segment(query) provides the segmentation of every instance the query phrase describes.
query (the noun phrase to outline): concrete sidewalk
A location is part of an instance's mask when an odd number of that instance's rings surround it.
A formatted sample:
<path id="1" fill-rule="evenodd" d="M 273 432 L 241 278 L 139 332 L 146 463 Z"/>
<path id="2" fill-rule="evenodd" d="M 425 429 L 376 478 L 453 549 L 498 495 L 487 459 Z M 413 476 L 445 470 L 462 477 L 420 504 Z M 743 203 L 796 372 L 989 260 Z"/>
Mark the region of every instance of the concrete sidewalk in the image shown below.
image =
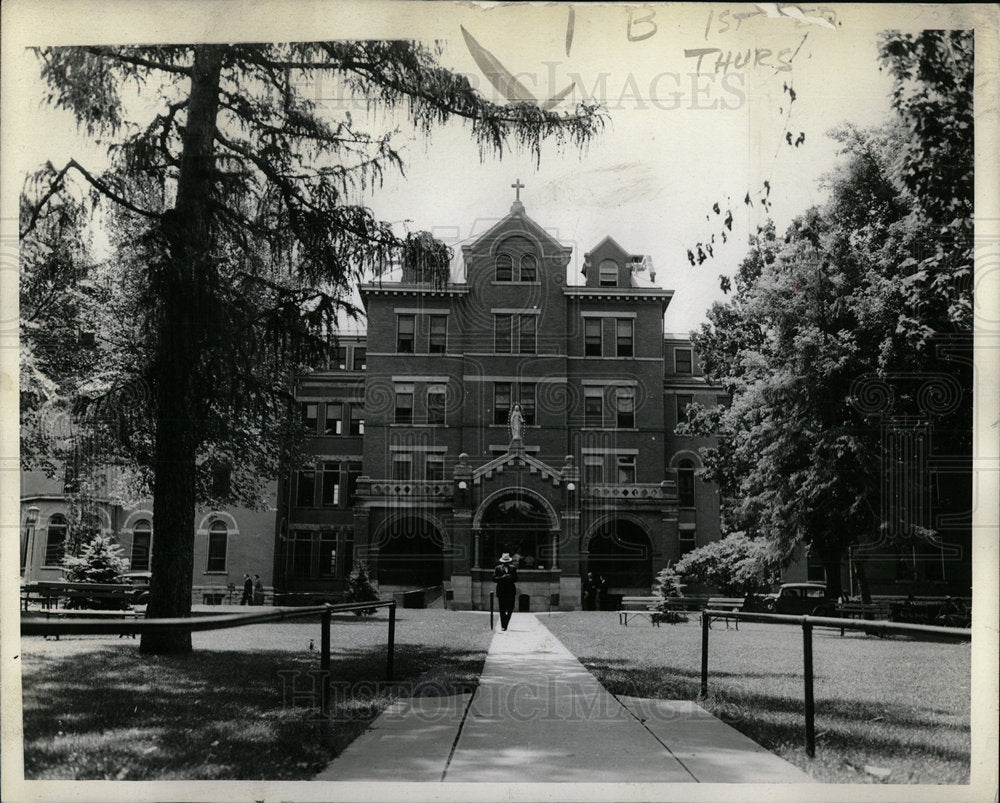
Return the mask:
<path id="1" fill-rule="evenodd" d="M 495 633 L 475 695 L 400 700 L 388 709 L 315 779 L 330 781 L 583 782 L 707 782 L 801 783 L 813 781 L 806 773 L 770 753 L 691 702 L 617 698 L 605 690 L 575 657 L 531 614 L 515 614 L 508 631 Z"/>

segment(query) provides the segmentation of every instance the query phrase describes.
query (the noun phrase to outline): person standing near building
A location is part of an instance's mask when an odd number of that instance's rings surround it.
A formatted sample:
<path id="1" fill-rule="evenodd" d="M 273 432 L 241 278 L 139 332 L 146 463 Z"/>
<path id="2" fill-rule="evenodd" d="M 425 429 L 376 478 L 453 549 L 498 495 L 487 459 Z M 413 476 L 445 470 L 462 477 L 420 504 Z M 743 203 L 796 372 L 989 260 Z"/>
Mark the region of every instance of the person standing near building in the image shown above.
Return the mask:
<path id="1" fill-rule="evenodd" d="M 240 604 L 243 605 L 253 605 L 253 581 L 249 574 L 244 573 L 243 592 Z"/>
<path id="2" fill-rule="evenodd" d="M 496 586 L 496 596 L 498 601 L 500 617 L 500 623 L 503 631 L 506 631 L 513 612 L 516 596 L 517 571 L 513 564 L 513 559 L 509 553 L 503 553 L 494 571 L 494 579 Z"/>
<path id="3" fill-rule="evenodd" d="M 254 574 L 253 595 L 253 604 L 261 607 L 264 603 L 265 591 L 259 574 Z"/>

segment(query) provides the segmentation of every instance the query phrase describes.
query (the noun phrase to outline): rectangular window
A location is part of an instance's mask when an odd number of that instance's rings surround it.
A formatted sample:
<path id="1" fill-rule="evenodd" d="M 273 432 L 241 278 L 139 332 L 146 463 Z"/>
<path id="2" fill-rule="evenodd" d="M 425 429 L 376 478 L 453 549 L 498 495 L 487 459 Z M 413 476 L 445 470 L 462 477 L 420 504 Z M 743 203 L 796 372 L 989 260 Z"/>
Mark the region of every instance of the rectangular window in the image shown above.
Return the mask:
<path id="1" fill-rule="evenodd" d="M 512 332 L 513 316 L 508 314 L 499 314 L 494 316 L 495 341 L 494 346 L 495 353 L 511 353 L 513 341 Z"/>
<path id="2" fill-rule="evenodd" d="M 304 429 L 310 434 L 316 434 L 318 418 L 318 404 L 314 403 L 307 403 L 302 405 L 302 419 Z"/>
<path id="3" fill-rule="evenodd" d="M 324 464 L 322 476 L 322 506 L 338 506 L 340 502 L 340 463 L 333 462 Z"/>
<path id="4" fill-rule="evenodd" d="M 586 318 L 584 321 L 585 333 L 585 356 L 602 356 L 602 322 L 600 318 Z"/>
<path id="5" fill-rule="evenodd" d="M 687 553 L 696 548 L 696 534 L 695 530 L 683 530 L 679 532 L 679 546 L 680 556 L 682 557 Z"/>
<path id="6" fill-rule="evenodd" d="M 330 367 L 336 369 L 342 370 L 346 369 L 347 363 L 347 350 L 346 346 L 339 346 L 334 349 Z"/>
<path id="7" fill-rule="evenodd" d="M 731 398 L 727 395 L 716 395 L 716 405 L 722 408 L 726 408 L 730 407 L 731 403 Z"/>
<path id="8" fill-rule="evenodd" d="M 442 354 L 446 353 L 447 343 L 447 316 L 438 315 L 434 315 L 430 317 L 430 330 L 428 352 L 434 354 Z"/>
<path id="9" fill-rule="evenodd" d="M 324 435 L 338 435 L 342 434 L 343 418 L 343 405 L 340 403 L 327 403 L 325 407 L 325 424 Z"/>
<path id="10" fill-rule="evenodd" d="M 444 481 L 444 454 L 427 454 L 425 461 L 425 479 L 431 481 Z"/>
<path id="11" fill-rule="evenodd" d="M 350 434 L 356 436 L 364 434 L 364 407 L 358 403 L 353 403 L 350 408 Z"/>
<path id="12" fill-rule="evenodd" d="M 59 566 L 65 553 L 65 544 L 67 533 L 67 525 L 65 519 L 60 516 L 54 516 L 47 529 L 47 536 L 44 563 L 45 566 Z"/>
<path id="13" fill-rule="evenodd" d="M 394 421 L 398 424 L 409 424 L 413 423 L 413 389 L 411 385 L 410 387 L 397 387 L 395 395 L 395 416 Z"/>
<path id="14" fill-rule="evenodd" d="M 358 371 L 362 371 L 366 369 L 366 347 L 355 346 L 353 352 L 353 370 Z"/>
<path id="15" fill-rule="evenodd" d="M 427 396 L 427 423 L 432 424 L 445 424 L 445 412 L 446 392 L 444 386 L 434 386 L 428 389 Z"/>
<path id="16" fill-rule="evenodd" d="M 297 473 L 296 505 L 299 507 L 310 507 L 314 505 L 315 501 L 315 471 L 311 470 L 302 470 Z"/>
<path id="17" fill-rule="evenodd" d="M 613 287 L 618 285 L 618 265 L 612 261 L 607 260 L 601 263 L 599 270 L 599 278 L 600 286 L 607 287 Z"/>
<path id="18" fill-rule="evenodd" d="M 397 353 L 413 353 L 415 349 L 415 315 L 397 315 Z"/>
<path id="19" fill-rule="evenodd" d="M 533 315 L 522 315 L 520 318 L 519 343 L 519 353 L 526 354 L 532 354 L 536 352 L 536 330 L 537 316 Z"/>
<path id="20" fill-rule="evenodd" d="M 207 572 L 226 572 L 228 532 L 224 525 L 218 528 L 214 527 L 209 531 L 208 540 L 208 553 L 206 569 Z"/>
<path id="21" fill-rule="evenodd" d="M 337 537 L 336 533 L 330 532 L 321 532 L 319 544 L 319 577 L 336 577 L 337 567 Z"/>
<path id="22" fill-rule="evenodd" d="M 412 478 L 412 455 L 397 453 L 392 455 L 392 480 L 397 481 L 410 481 Z"/>
<path id="23" fill-rule="evenodd" d="M 674 350 L 675 364 L 675 372 L 679 374 L 692 374 L 692 349 L 688 348 L 677 348 Z"/>
<path id="24" fill-rule="evenodd" d="M 631 485 L 636 483 L 636 455 L 619 455 L 617 458 L 617 480 L 618 484 Z"/>
<path id="25" fill-rule="evenodd" d="M 585 420 L 584 425 L 587 427 L 603 427 L 603 389 L 599 387 L 584 387 Z"/>
<path id="26" fill-rule="evenodd" d="M 616 323 L 616 329 L 617 357 L 631 357 L 634 355 L 633 334 L 633 321 L 630 319 L 618 319 Z"/>
<path id="27" fill-rule="evenodd" d="M 342 577 L 349 578 L 353 570 L 353 534 L 346 534 L 344 540 L 341 559 L 340 559 L 342 570 Z"/>
<path id="28" fill-rule="evenodd" d="M 357 498 L 357 489 L 358 481 L 362 473 L 361 465 L 351 464 L 348 469 L 347 480 L 347 500 L 349 505 L 354 503 Z"/>
<path id="29" fill-rule="evenodd" d="M 311 559 L 312 537 L 310 532 L 304 531 L 292 531 L 289 536 L 288 549 L 288 571 L 290 576 L 294 578 L 308 578 L 311 574 Z"/>
<path id="30" fill-rule="evenodd" d="M 616 424 L 618 428 L 630 429 L 635 427 L 634 398 L 634 391 L 630 389 L 621 389 L 616 392 Z"/>
<path id="31" fill-rule="evenodd" d="M 603 483 L 604 477 L 604 459 L 599 456 L 584 456 L 584 482 L 589 485 L 598 485 Z"/>
<path id="32" fill-rule="evenodd" d="M 693 396 L 688 394 L 678 394 L 676 397 L 676 422 L 679 424 L 687 420 L 687 408 L 693 401 Z"/>
<path id="33" fill-rule="evenodd" d="M 511 411 L 511 383 L 494 383 L 494 418 L 493 423 L 496 425 L 507 425 Z"/>
<path id="34" fill-rule="evenodd" d="M 151 531 L 147 528 L 141 530 L 138 525 L 133 530 L 132 546 L 130 563 L 129 567 L 131 571 L 145 571 L 149 570 L 150 560 L 151 536 Z"/>
<path id="35" fill-rule="evenodd" d="M 519 401 L 524 424 L 529 426 L 536 424 L 536 385 L 533 383 L 521 383 L 519 386 Z"/>

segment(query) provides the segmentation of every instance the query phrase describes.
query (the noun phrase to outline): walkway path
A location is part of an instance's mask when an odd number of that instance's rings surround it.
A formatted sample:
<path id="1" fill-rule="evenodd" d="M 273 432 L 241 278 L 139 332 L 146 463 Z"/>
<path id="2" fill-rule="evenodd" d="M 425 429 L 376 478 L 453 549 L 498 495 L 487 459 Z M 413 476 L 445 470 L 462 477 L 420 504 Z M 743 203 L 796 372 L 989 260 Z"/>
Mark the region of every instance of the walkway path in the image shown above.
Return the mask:
<path id="1" fill-rule="evenodd" d="M 533 614 L 516 614 L 508 631 L 495 633 L 475 695 L 400 700 L 378 717 L 370 728 L 317 776 L 317 780 L 340 781 L 559 782 L 710 782 L 800 783 L 812 780 L 806 773 L 768 752 L 693 703 L 612 696 Z"/>

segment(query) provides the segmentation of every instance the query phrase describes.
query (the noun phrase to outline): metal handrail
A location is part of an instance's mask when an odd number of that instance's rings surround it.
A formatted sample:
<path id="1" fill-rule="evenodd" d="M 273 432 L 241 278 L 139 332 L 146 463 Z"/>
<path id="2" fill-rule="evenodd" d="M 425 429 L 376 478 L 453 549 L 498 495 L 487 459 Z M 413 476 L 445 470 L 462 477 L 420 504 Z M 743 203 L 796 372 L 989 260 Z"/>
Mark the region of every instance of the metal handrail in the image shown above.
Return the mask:
<path id="1" fill-rule="evenodd" d="M 398 604 L 393 600 L 378 600 L 367 602 L 329 604 L 301 607 L 279 607 L 266 611 L 239 613 L 200 617 L 184 617 L 137 619 L 112 619 L 38 620 L 26 619 L 21 621 L 21 635 L 61 635 L 82 634 L 127 635 L 178 630 L 185 630 L 189 632 L 216 630 L 289 619 L 321 615 L 321 641 L 320 658 L 321 692 L 320 708 L 322 716 L 329 716 L 330 682 L 331 621 L 333 613 L 344 613 L 381 608 L 389 608 L 386 667 L 386 680 L 393 681 L 396 609 Z"/>
<path id="2" fill-rule="evenodd" d="M 699 698 L 708 697 L 708 647 L 711 618 L 718 616 L 726 616 L 745 621 L 784 625 L 800 625 L 803 630 L 803 664 L 805 723 L 806 727 L 806 753 L 811 758 L 815 757 L 815 714 L 813 672 L 812 627 L 829 627 L 842 630 L 856 630 L 879 635 L 911 635 L 922 634 L 955 639 L 970 640 L 972 635 L 971 629 L 891 622 L 884 620 L 864 620 L 801 615 L 750 613 L 711 609 L 703 609 L 701 616 L 702 631 L 701 684 Z"/>

